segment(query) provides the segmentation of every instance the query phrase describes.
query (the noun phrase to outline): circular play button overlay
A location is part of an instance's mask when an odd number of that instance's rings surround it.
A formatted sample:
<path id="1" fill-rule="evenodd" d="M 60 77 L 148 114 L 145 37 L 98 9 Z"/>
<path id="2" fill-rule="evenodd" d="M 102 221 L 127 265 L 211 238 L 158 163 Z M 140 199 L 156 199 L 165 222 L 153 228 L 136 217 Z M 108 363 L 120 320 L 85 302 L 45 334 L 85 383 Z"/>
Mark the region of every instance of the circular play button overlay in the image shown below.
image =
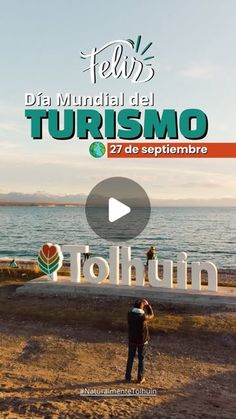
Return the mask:
<path id="1" fill-rule="evenodd" d="M 86 215 L 88 223 L 94 232 L 100 237 L 111 241 L 120 242 L 129 240 L 139 235 L 147 225 L 150 217 L 151 208 L 149 199 L 144 189 L 137 183 L 129 178 L 119 177 L 112 177 L 106 179 L 99 183 L 92 189 L 87 198 L 86 205 Z"/>

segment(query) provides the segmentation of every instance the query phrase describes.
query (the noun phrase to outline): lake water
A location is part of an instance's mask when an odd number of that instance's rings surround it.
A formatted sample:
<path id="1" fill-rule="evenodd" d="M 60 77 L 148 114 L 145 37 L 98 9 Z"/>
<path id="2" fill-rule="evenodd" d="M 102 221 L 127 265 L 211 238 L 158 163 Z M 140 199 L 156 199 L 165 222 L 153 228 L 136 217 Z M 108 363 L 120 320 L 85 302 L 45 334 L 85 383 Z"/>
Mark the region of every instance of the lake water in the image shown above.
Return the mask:
<path id="1" fill-rule="evenodd" d="M 140 236 L 126 243 L 118 243 L 132 246 L 132 255 L 140 257 L 145 261 L 145 253 L 150 245 L 155 245 L 158 250 L 158 259 L 171 259 L 175 262 L 178 252 L 185 250 L 188 254 L 188 262 L 209 260 L 215 263 L 218 268 L 236 268 L 236 208 L 153 208 L 149 224 Z M 107 256 L 109 247 L 112 243 L 101 239 L 95 235 L 87 224 L 84 208 L 66 207 L 0 207 L 0 257 L 10 257 L 35 259 L 39 249 L 43 243 L 48 242 L 63 244 L 89 244 L 92 255 Z"/>

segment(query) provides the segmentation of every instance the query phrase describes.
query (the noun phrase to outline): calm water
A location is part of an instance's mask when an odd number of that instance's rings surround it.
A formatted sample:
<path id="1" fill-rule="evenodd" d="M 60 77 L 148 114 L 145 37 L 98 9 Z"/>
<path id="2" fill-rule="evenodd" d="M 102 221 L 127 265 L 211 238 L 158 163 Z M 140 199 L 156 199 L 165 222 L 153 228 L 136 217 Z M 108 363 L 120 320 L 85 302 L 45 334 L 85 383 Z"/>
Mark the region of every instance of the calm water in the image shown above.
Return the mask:
<path id="1" fill-rule="evenodd" d="M 127 243 L 132 246 L 132 255 L 145 259 L 145 254 L 149 246 L 153 244 L 157 246 L 159 259 L 171 259 L 175 262 L 177 253 L 185 250 L 189 255 L 188 261 L 209 260 L 214 261 L 219 268 L 236 268 L 236 208 L 153 208 L 149 224 L 140 236 Z M 0 257 L 36 258 L 38 251 L 42 244 L 48 241 L 60 244 L 88 244 L 93 255 L 107 256 L 107 251 L 111 243 L 97 237 L 87 225 L 84 208 L 55 207 L 51 208 L 35 207 L 0 207 L 0 227 L 1 231 L 0 248 Z"/>

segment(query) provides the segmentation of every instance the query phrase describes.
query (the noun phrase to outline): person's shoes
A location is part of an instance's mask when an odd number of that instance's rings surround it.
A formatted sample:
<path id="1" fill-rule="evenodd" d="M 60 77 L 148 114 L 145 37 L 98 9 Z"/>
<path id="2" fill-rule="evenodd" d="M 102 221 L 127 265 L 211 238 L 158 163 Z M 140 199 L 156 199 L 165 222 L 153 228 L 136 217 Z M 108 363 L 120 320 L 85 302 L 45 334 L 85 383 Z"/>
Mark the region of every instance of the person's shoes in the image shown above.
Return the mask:
<path id="1" fill-rule="evenodd" d="M 139 379 L 138 380 L 139 385 L 140 384 L 144 384 L 146 382 L 145 378 L 141 378 Z"/>
<path id="2" fill-rule="evenodd" d="M 130 383 L 131 382 L 131 378 L 125 378 L 125 380 L 123 380 L 127 383 Z"/>

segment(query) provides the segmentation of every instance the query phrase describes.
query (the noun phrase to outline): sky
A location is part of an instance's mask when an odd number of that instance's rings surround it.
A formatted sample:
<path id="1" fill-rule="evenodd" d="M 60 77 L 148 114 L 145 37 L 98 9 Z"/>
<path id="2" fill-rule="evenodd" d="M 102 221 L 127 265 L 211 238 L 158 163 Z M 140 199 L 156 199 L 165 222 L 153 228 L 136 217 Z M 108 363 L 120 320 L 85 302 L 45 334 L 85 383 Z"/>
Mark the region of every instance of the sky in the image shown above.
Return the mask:
<path id="1" fill-rule="evenodd" d="M 127 1 L 112 2 L 108 0 L 92 1 L 54 1 L 10 0 L 6 2 L 1 0 L 0 46 L 1 50 L 0 83 L 0 176 L 1 180 L 0 193 L 15 192 L 30 193 L 38 191 L 57 194 L 88 193 L 99 181 L 112 176 L 126 176 L 140 183 L 151 197 L 157 199 L 196 199 L 236 198 L 236 180 L 235 159 L 160 159 L 114 160 L 103 158 L 97 160 L 88 155 L 88 142 L 75 139 L 68 141 L 56 141 L 46 137 L 41 141 L 31 140 L 29 120 L 24 117 L 24 96 L 26 92 L 43 93 L 54 97 L 57 92 L 69 92 L 76 95 L 96 95 L 103 91 L 117 96 L 123 90 L 128 97 L 138 91 L 145 96 L 154 91 L 156 99 L 156 110 L 171 108 L 180 112 L 184 109 L 194 107 L 202 109 L 208 115 L 209 127 L 206 141 L 236 141 L 235 119 L 236 99 L 236 60 L 235 51 L 236 31 L 235 26 L 236 4 L 234 0 L 201 0 L 197 1 L 187 0 L 168 1 L 152 0 L 145 2 Z M 154 57 L 155 76 L 150 82 L 138 85 L 132 84 L 129 80 L 115 79 L 100 80 L 92 86 L 87 72 L 83 73 L 84 63 L 80 58 L 80 51 L 87 52 L 114 39 L 136 39 L 140 33 L 144 43 L 153 42 L 152 51 Z"/>

